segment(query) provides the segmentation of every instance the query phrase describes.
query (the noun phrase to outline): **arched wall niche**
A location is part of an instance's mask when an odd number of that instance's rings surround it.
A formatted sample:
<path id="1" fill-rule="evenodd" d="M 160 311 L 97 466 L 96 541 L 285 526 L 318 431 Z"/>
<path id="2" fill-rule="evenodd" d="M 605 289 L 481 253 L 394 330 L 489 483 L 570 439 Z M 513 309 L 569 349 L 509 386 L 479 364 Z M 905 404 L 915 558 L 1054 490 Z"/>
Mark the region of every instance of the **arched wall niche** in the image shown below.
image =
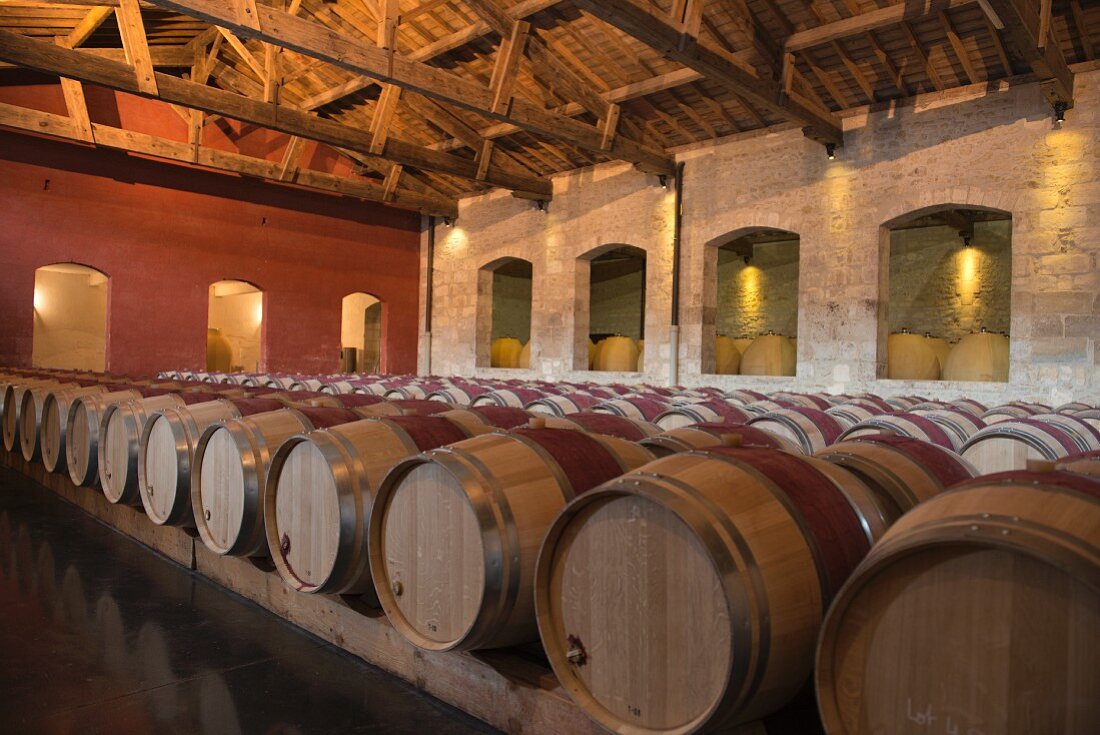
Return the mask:
<path id="1" fill-rule="evenodd" d="M 72 262 L 61 262 L 41 266 L 35 270 L 33 305 L 32 367 L 103 371 L 107 368 L 108 319 L 110 294 L 110 278 L 105 272 L 88 265 Z"/>
<path id="2" fill-rule="evenodd" d="M 247 280 L 233 279 L 223 279 L 210 284 L 208 291 L 208 326 L 207 369 L 214 371 L 239 371 L 256 372 L 264 369 L 264 353 L 265 341 L 264 318 L 266 308 L 264 291 L 260 286 Z"/>
<path id="3" fill-rule="evenodd" d="M 530 344 L 532 352 L 536 349 L 532 331 L 533 263 L 521 257 L 505 256 L 494 259 L 478 269 L 476 321 L 476 366 L 481 367 L 504 367 L 509 368 L 530 367 L 519 363 L 518 359 L 495 359 L 492 346 L 496 340 L 515 339 L 522 345 Z"/>
<path id="4" fill-rule="evenodd" d="M 341 316 L 341 371 L 351 373 L 378 374 L 384 371 L 386 362 L 383 347 L 386 343 L 387 319 L 387 311 L 382 300 L 372 294 L 360 291 L 349 294 L 342 299 Z"/>
<path id="5" fill-rule="evenodd" d="M 595 343 L 608 336 L 625 336 L 639 343 L 646 338 L 647 268 L 648 254 L 645 249 L 625 243 L 607 243 L 587 251 L 576 258 L 575 289 L 573 369 L 578 370 L 591 370 L 589 342 Z"/>

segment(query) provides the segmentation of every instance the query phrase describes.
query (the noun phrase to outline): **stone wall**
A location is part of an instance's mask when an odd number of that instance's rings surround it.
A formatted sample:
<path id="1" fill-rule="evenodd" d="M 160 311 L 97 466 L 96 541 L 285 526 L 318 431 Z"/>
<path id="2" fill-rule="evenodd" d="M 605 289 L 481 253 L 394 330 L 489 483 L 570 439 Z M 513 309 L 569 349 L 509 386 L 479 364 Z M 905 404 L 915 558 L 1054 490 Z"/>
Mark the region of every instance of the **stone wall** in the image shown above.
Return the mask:
<path id="1" fill-rule="evenodd" d="M 723 248 L 718 249 L 717 279 L 718 299 L 716 323 L 717 333 L 736 338 L 744 336 L 750 338 L 769 331 L 797 338 L 798 322 L 798 293 L 799 275 L 798 240 L 754 245 L 750 261 L 746 263 L 742 254 Z"/>
<path id="2" fill-rule="evenodd" d="M 1050 109 L 1036 84 L 978 86 L 923 96 L 878 110 L 858 110 L 845 119 L 845 144 L 834 161 L 796 129 L 776 128 L 683 149 L 676 155 L 685 165 L 678 376 L 680 383 L 843 392 L 912 393 L 944 397 L 968 394 L 989 401 L 1030 398 L 1058 403 L 1073 398 L 1100 400 L 1097 341 L 1100 336 L 1100 216 L 1100 73 L 1089 71 L 1076 75 L 1076 102 L 1061 130 L 1052 128 Z M 663 384 L 670 379 L 669 340 L 673 211 L 673 193 L 625 163 L 611 163 L 554 177 L 554 199 L 545 212 L 500 190 L 462 201 L 455 227 L 438 227 L 431 367 L 435 373 L 495 374 L 475 367 L 475 319 L 479 309 L 477 274 L 480 266 L 502 256 L 525 257 L 534 263 L 532 374 L 554 379 L 645 380 Z M 882 380 L 887 324 L 889 227 L 921 211 L 946 205 L 1002 210 L 1012 215 L 1011 368 L 1008 384 L 916 383 Z M 741 232 L 762 227 L 799 234 L 798 378 L 705 375 L 704 367 L 712 362 L 718 303 L 718 246 Z M 589 320 L 587 254 L 619 243 L 647 251 L 646 374 L 592 374 L 581 369 Z"/>
<path id="3" fill-rule="evenodd" d="M 493 307 L 492 318 L 492 338 L 513 337 L 525 343 L 530 339 L 531 329 L 532 297 L 532 279 L 508 275 L 497 271 L 493 275 L 492 298 Z"/>
<path id="4" fill-rule="evenodd" d="M 887 307 L 887 322 L 890 333 L 905 329 L 918 334 L 930 333 L 954 343 L 970 332 L 985 328 L 990 331 L 1008 332 L 1010 327 L 1011 257 L 1011 221 L 976 222 L 970 247 L 964 247 L 956 230 L 945 226 L 896 230 L 892 233 L 889 260 L 889 297 Z"/>

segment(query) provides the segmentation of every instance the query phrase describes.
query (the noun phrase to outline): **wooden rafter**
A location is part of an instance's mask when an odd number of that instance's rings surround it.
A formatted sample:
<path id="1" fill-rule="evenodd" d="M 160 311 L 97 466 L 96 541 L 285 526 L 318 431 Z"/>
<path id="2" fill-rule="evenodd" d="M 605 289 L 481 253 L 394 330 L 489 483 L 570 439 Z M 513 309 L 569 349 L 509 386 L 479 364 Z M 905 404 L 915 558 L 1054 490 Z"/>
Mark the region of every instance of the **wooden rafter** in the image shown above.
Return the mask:
<path id="1" fill-rule="evenodd" d="M 115 8 L 108 6 L 98 6 L 90 9 L 69 34 L 66 39 L 66 45 L 70 48 L 80 47 L 102 24 L 107 18 L 112 16 Z"/>
<path id="2" fill-rule="evenodd" d="M 127 61 L 134 69 L 138 88 L 141 92 L 152 95 L 157 95 L 157 87 L 154 70 L 142 20 L 138 0 L 120 0 L 115 12 L 116 21 L 118 25 Z"/>
<path id="3" fill-rule="evenodd" d="M 282 178 L 282 163 L 205 147 L 201 147 L 197 160 L 193 159 L 191 145 L 181 142 L 92 122 L 92 132 L 96 146 L 183 163 L 196 164 L 206 168 L 273 181 L 285 181 L 303 187 L 379 202 L 387 201 L 394 205 L 442 216 L 457 216 L 457 206 L 454 201 L 399 190 L 387 200 L 383 186 L 367 179 L 354 179 L 321 172 L 300 169 L 286 179 Z M 74 141 L 84 142 L 72 120 L 67 117 L 0 103 L 0 127 Z"/>
<path id="4" fill-rule="evenodd" d="M 347 70 L 410 89 L 442 102 L 455 105 L 504 122 L 510 122 L 532 132 L 561 140 L 582 149 L 601 153 L 602 133 L 594 126 L 549 112 L 519 98 L 514 98 L 510 109 L 505 113 L 492 111 L 492 90 L 452 73 L 373 47 L 369 47 L 331 29 L 266 6 L 257 6 L 257 29 L 235 19 L 225 4 L 214 0 L 152 0 L 153 4 L 221 25 L 226 25 L 235 31 L 321 59 Z M 619 137 L 609 155 L 632 162 L 647 170 L 669 174 L 674 169 L 673 160 L 662 151 L 655 151 Z"/>
<path id="5" fill-rule="evenodd" d="M 986 0 L 986 4 L 997 17 L 993 24 L 1004 27 L 1004 38 L 1010 49 L 1019 55 L 1042 82 L 1044 91 L 1052 104 L 1072 107 L 1074 102 L 1073 91 L 1074 77 L 1057 43 L 1047 43 L 1043 45 L 1040 33 L 1040 13 L 1035 3 L 1028 0 Z"/>
<path id="6" fill-rule="evenodd" d="M 789 120 L 797 122 L 810 137 L 823 142 L 840 144 L 843 137 L 840 120 L 828 111 L 817 108 L 794 95 L 784 96 L 775 80 L 758 77 L 732 61 L 730 54 L 700 40 L 683 44 L 683 25 L 659 18 L 630 0 L 574 0 L 577 5 L 595 17 L 616 27 L 657 50 L 669 58 L 702 73 L 705 77 L 729 87 L 743 98 Z"/>
<path id="7" fill-rule="evenodd" d="M 128 66 L 0 30 L 0 58 L 47 73 L 61 75 L 111 88 L 213 113 L 311 139 L 337 147 L 345 147 L 371 157 L 369 133 L 287 107 L 279 107 L 161 73 L 155 73 L 159 94 L 151 95 L 141 90 Z M 390 139 L 385 157 L 389 162 L 442 172 L 474 180 L 477 167 L 473 162 L 403 141 Z M 501 187 L 549 195 L 553 191 L 550 182 L 537 177 L 519 176 L 491 168 L 485 181 Z"/>
<path id="8" fill-rule="evenodd" d="M 931 12 L 956 8 L 973 4 L 978 0 L 907 0 L 893 5 L 828 23 L 791 34 L 784 43 L 786 51 L 798 51 L 877 29 L 900 24 L 904 21 L 920 19 L 928 16 Z"/>

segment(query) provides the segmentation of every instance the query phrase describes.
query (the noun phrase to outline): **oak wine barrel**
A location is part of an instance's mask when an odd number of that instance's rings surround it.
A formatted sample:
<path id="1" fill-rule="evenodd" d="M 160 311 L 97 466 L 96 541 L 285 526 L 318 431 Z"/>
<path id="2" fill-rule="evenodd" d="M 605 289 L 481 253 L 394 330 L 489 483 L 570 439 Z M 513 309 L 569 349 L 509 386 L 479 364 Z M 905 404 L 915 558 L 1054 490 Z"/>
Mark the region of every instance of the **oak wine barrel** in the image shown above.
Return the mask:
<path id="1" fill-rule="evenodd" d="M 609 372 L 637 372 L 639 353 L 638 345 L 629 337 L 617 335 L 603 340 L 599 343 L 595 360 L 594 370 Z"/>
<path id="2" fill-rule="evenodd" d="M 67 467 L 67 435 L 69 410 L 73 400 L 80 396 L 102 394 L 123 389 L 121 384 L 102 384 L 85 388 L 77 388 L 47 393 L 43 403 L 39 443 L 43 464 L 48 472 L 64 472 Z"/>
<path id="3" fill-rule="evenodd" d="M 623 397 L 602 402 L 591 408 L 594 413 L 604 413 L 643 420 L 648 422 L 652 422 L 671 406 L 666 402 L 649 398 L 627 397 Z"/>
<path id="4" fill-rule="evenodd" d="M 217 422 L 278 410 L 284 407 L 280 400 L 263 398 L 246 399 L 217 399 L 174 408 L 166 408 L 153 413 L 146 422 L 139 442 L 137 472 L 141 501 L 146 513 L 153 522 L 159 525 L 195 527 L 195 520 L 191 503 L 191 476 L 197 444 L 206 428 Z"/>
<path id="5" fill-rule="evenodd" d="M 943 366 L 942 379 L 948 381 L 967 381 L 1004 382 L 1008 381 L 1009 365 L 1009 337 L 987 331 L 983 331 L 966 335 L 952 348 Z"/>
<path id="6" fill-rule="evenodd" d="M 603 413 L 582 412 L 559 417 L 545 417 L 544 422 L 545 427 L 586 431 L 615 437 L 629 441 L 640 441 L 661 431 L 655 424 L 639 419 Z"/>
<path id="7" fill-rule="evenodd" d="M 32 462 L 42 458 L 42 440 L 47 398 L 55 392 L 92 394 L 106 392 L 107 388 L 103 384 L 90 381 L 78 381 L 47 387 L 36 387 L 24 393 L 19 419 L 18 441 L 22 455 L 27 462 Z"/>
<path id="8" fill-rule="evenodd" d="M 751 419 L 749 425 L 787 439 L 799 447 L 802 453 L 810 455 L 837 441 L 844 430 L 842 423 L 837 419 L 821 410 L 798 407 L 777 410 Z"/>
<path id="9" fill-rule="evenodd" d="M 1073 438 L 1082 452 L 1100 450 L 1100 430 L 1082 418 L 1068 414 L 1052 413 L 1031 415 L 1031 419 L 1048 423 L 1058 426 L 1068 432 Z"/>
<path id="10" fill-rule="evenodd" d="M 723 393 L 722 397 L 737 404 L 744 405 L 767 399 L 766 395 L 756 391 L 741 389 L 736 389 Z"/>
<path id="11" fill-rule="evenodd" d="M 1095 451 L 1072 455 L 1058 462 L 1056 467 L 1065 471 L 1088 475 L 1100 478 L 1100 451 Z"/>
<path id="12" fill-rule="evenodd" d="M 956 484 L 970 479 L 977 474 L 976 469 L 952 451 L 938 445 L 904 436 L 892 435 L 867 435 L 836 443 L 815 453 L 815 457 L 844 468 L 855 475 L 879 494 L 880 499 L 889 510 L 888 522 L 892 523 L 915 506 Z"/>
<path id="13" fill-rule="evenodd" d="M 1003 421 L 1028 418 L 1044 411 L 1024 404 L 1015 403 L 996 406 L 985 411 L 981 416 L 982 420 L 987 424 L 991 424 Z"/>
<path id="14" fill-rule="evenodd" d="M 833 417 L 846 429 L 870 418 L 888 413 L 893 411 L 886 411 L 871 402 L 863 402 L 858 399 L 828 408 L 825 413 Z"/>
<path id="15" fill-rule="evenodd" d="M 566 395 L 550 395 L 541 397 L 526 404 L 525 408 L 532 413 L 559 416 L 567 415 L 589 410 L 600 403 L 603 399 L 581 393 L 576 392 Z"/>
<path id="16" fill-rule="evenodd" d="M 695 403 L 678 405 L 668 409 L 656 416 L 653 422 L 663 430 L 667 430 L 698 423 L 746 423 L 753 417 L 748 412 L 733 404 L 721 399 L 711 399 Z"/>
<path id="17" fill-rule="evenodd" d="M 795 343 L 789 338 L 779 335 L 760 335 L 742 352 L 740 366 L 741 375 L 784 376 L 794 376 L 796 372 L 797 355 Z"/>
<path id="18" fill-rule="evenodd" d="M 830 735 L 868 735 L 880 733 L 1049 733 L 1089 735 L 1100 728 L 1096 662 L 1100 659 L 1100 554 L 1095 543 L 1100 529 L 1100 481 L 1066 472 L 1013 472 L 975 478 L 922 503 L 899 520 L 874 547 L 833 602 L 823 626 L 818 649 L 815 682 L 822 722 Z"/>
<path id="19" fill-rule="evenodd" d="M 200 537 L 207 547 L 219 555 L 242 556 L 266 556 L 267 550 L 263 527 L 262 502 L 271 456 L 284 440 L 295 434 L 362 419 L 359 415 L 347 408 L 291 408 L 218 422 L 205 429 L 196 447 L 191 480 L 191 500 Z"/>
<path id="20" fill-rule="evenodd" d="M 939 380 L 941 375 L 941 367 L 935 351 L 930 343 L 924 336 L 903 331 L 889 335 L 887 345 L 887 378 L 894 380 Z"/>
<path id="21" fill-rule="evenodd" d="M 897 414 L 886 414 L 867 419 L 843 431 L 837 441 L 842 441 L 861 436 L 879 434 L 895 434 L 933 443 L 948 449 L 956 450 L 955 437 L 939 424 L 927 417 L 917 414 L 899 413 Z"/>
<path id="22" fill-rule="evenodd" d="M 453 405 L 463 407 L 471 405 L 474 399 L 480 395 L 489 392 L 489 389 L 481 386 L 469 385 L 453 386 L 444 387 L 434 391 L 427 396 L 428 399 L 439 401 Z"/>
<path id="23" fill-rule="evenodd" d="M 1028 462 L 1033 460 L 1054 461 L 1077 453 L 1081 450 L 1073 435 L 1061 427 L 1031 418 L 997 422 L 975 433 L 959 450 L 959 454 L 974 465 L 981 474 L 1027 469 Z"/>
<path id="24" fill-rule="evenodd" d="M 739 423 L 706 422 L 665 430 L 658 434 L 638 441 L 657 457 L 664 457 L 670 454 L 723 446 L 767 447 L 803 455 L 801 448 L 788 439 L 762 429 Z"/>
<path id="25" fill-rule="evenodd" d="M 75 485 L 93 487 L 99 480 L 98 464 L 100 420 L 105 410 L 114 403 L 131 401 L 141 398 L 146 389 L 125 389 L 105 393 L 76 396 L 70 403 L 67 417 L 64 443 L 65 463 L 71 479 Z M 154 393 L 160 392 L 154 389 L 147 392 Z"/>
<path id="26" fill-rule="evenodd" d="M 493 428 L 507 430 L 527 425 L 532 418 L 532 414 L 526 410 L 512 407 L 490 406 L 479 406 L 466 409 L 454 409 L 440 413 L 436 415 L 471 430 L 476 429 L 488 430 Z"/>
<path id="27" fill-rule="evenodd" d="M 721 375 L 737 375 L 740 371 L 741 353 L 732 339 L 724 335 L 717 335 L 715 347 L 715 373 Z"/>
<path id="28" fill-rule="evenodd" d="M 937 424 L 947 432 L 951 440 L 952 446 L 956 451 L 974 434 L 986 426 L 985 422 L 975 414 L 962 409 L 952 408 L 932 410 L 915 410 L 911 412 L 919 415 Z"/>
<path id="29" fill-rule="evenodd" d="M 538 629 L 553 671 L 576 704 L 609 731 L 624 733 L 680 733 L 720 730 L 759 719 L 783 706 L 803 688 L 811 675 L 817 632 L 829 602 L 884 529 L 873 492 L 850 473 L 822 461 L 770 448 L 723 448 L 667 456 L 577 497 L 561 512 L 546 536 L 534 575 Z"/>
<path id="30" fill-rule="evenodd" d="M 8 385 L 3 394 L 3 413 L 0 419 L 0 430 L 4 449 L 10 452 L 14 450 L 18 440 L 21 409 L 23 405 L 23 398 L 25 394 L 34 389 L 43 389 L 76 387 L 76 383 L 64 383 L 54 379 L 45 379 L 14 382 Z"/>
<path id="31" fill-rule="evenodd" d="M 480 436 L 425 453 L 397 464 L 379 487 L 369 525 L 369 559 L 376 592 L 394 628 L 413 644 L 428 650 L 467 650 L 505 646 L 537 639 L 533 605 L 533 569 L 543 534 L 568 500 L 653 459 L 651 453 L 636 444 L 608 436 L 570 430 L 529 428 Z"/>
<path id="32" fill-rule="evenodd" d="M 896 411 L 906 411 L 914 406 L 929 400 L 920 396 L 892 396 L 884 399 L 889 406 Z"/>
<path id="33" fill-rule="evenodd" d="M 471 405 L 476 406 L 487 405 L 508 406 L 521 408 L 545 395 L 544 391 L 525 388 L 517 388 L 513 389 L 498 389 L 483 394 L 474 399 Z"/>
<path id="34" fill-rule="evenodd" d="M 352 422 L 289 437 L 273 455 L 264 497 L 265 539 L 279 576 L 292 588 L 307 593 L 358 594 L 373 591 L 367 559 L 367 527 L 376 490 L 388 471 L 402 459 L 490 431 L 486 425 L 469 429 L 440 416 L 405 416 Z"/>

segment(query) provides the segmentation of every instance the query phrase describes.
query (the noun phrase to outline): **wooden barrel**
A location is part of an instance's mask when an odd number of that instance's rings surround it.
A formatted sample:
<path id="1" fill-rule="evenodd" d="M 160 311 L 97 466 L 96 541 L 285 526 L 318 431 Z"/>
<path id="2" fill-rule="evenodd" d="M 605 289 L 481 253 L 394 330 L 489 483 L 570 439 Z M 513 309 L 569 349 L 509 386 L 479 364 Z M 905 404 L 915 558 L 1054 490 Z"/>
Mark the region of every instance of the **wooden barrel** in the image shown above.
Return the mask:
<path id="1" fill-rule="evenodd" d="M 267 547 L 263 530 L 262 500 L 271 456 L 283 441 L 294 434 L 358 420 L 360 416 L 347 408 L 288 408 L 220 422 L 207 427 L 196 446 L 191 482 L 191 500 L 200 537 L 208 548 L 221 555 L 240 556 L 267 556 Z"/>
<path id="2" fill-rule="evenodd" d="M 591 412 L 602 413 L 644 420 L 648 422 L 654 422 L 656 418 L 669 408 L 669 404 L 665 402 L 647 398 L 636 398 L 624 397 L 602 402 L 593 407 Z"/>
<path id="3" fill-rule="evenodd" d="M 771 412 L 783 409 L 791 408 L 795 405 L 784 401 L 765 399 L 743 405 L 744 410 L 755 416 L 761 416 Z"/>
<path id="4" fill-rule="evenodd" d="M 906 411 L 914 406 L 929 400 L 920 396 L 892 396 L 885 399 L 887 404 L 896 411 Z"/>
<path id="5" fill-rule="evenodd" d="M 802 453 L 810 455 L 837 441 L 844 429 L 840 421 L 823 411 L 809 408 L 797 407 L 777 410 L 750 420 L 749 425 L 787 439 L 799 447 Z"/>
<path id="6" fill-rule="evenodd" d="M 815 453 L 815 457 L 839 466 L 851 472 L 878 493 L 883 505 L 889 509 L 887 521 L 891 524 L 915 506 L 956 484 L 970 479 L 977 474 L 976 469 L 952 451 L 935 444 L 907 437 L 894 435 L 868 435 L 836 443 Z"/>
<path id="7" fill-rule="evenodd" d="M 1028 418 L 1044 411 L 1042 411 L 1023 404 L 1004 404 L 989 409 L 980 416 L 987 425 L 1004 421 Z"/>
<path id="8" fill-rule="evenodd" d="M 390 400 L 401 399 L 426 399 L 433 392 L 418 384 L 412 383 L 407 385 L 395 387 L 388 390 L 384 395 L 385 398 Z"/>
<path id="9" fill-rule="evenodd" d="M 523 346 L 517 360 L 517 367 L 521 369 L 530 369 L 531 365 L 531 342 L 529 339 Z"/>
<path id="10" fill-rule="evenodd" d="M 1009 340 L 1006 336 L 983 331 L 966 335 L 952 348 L 943 367 L 942 378 L 949 381 L 967 381 L 1004 382 L 1008 381 L 1009 363 Z"/>
<path id="11" fill-rule="evenodd" d="M 595 361 L 595 370 L 600 371 L 623 372 L 636 372 L 639 354 L 637 345 L 631 338 L 623 336 L 613 336 L 601 341 Z"/>
<path id="12" fill-rule="evenodd" d="M 797 356 L 794 343 L 786 337 L 779 335 L 760 335 L 742 353 L 740 368 L 742 375 L 787 376 L 795 376 Z"/>
<path id="13" fill-rule="evenodd" d="M 1049 413 L 1031 415 L 1032 420 L 1042 421 L 1062 428 L 1071 435 L 1081 452 L 1086 452 L 1100 449 L 1100 430 L 1081 418 L 1069 414 Z"/>
<path id="14" fill-rule="evenodd" d="M 657 457 L 663 457 L 671 454 L 721 446 L 767 447 L 802 454 L 801 448 L 788 439 L 758 428 L 739 423 L 706 422 L 666 430 L 654 436 L 648 437 L 638 441 Z"/>
<path id="15" fill-rule="evenodd" d="M 924 337 L 926 343 L 935 355 L 939 371 L 941 373 L 953 346 L 943 338 L 935 337 L 926 333 Z"/>
<path id="16" fill-rule="evenodd" d="M 1079 411 L 1073 415 L 1082 419 L 1094 427 L 1100 429 L 1100 409 L 1090 409 L 1088 410 Z"/>
<path id="17" fill-rule="evenodd" d="M 1025 469 L 1029 461 L 1035 460 L 1054 461 L 1078 453 L 1080 449 L 1073 436 L 1063 428 L 1030 418 L 998 422 L 975 433 L 959 450 L 960 455 L 974 465 L 981 474 Z"/>
<path id="18" fill-rule="evenodd" d="M 544 392 L 540 390 L 523 388 L 501 389 L 491 391 L 478 396 L 470 405 L 477 406 L 488 405 L 507 406 L 521 408 L 534 401 L 545 396 Z"/>
<path id="19" fill-rule="evenodd" d="M 549 428 L 580 430 L 615 437 L 629 441 L 640 441 L 661 432 L 657 425 L 640 419 L 603 413 L 582 412 L 559 417 L 546 417 L 543 424 Z"/>
<path id="20" fill-rule="evenodd" d="M 915 410 L 911 412 L 934 422 L 946 431 L 950 437 L 953 449 L 957 450 L 974 434 L 986 426 L 985 422 L 980 418 L 972 413 L 961 409 L 950 408 L 934 410 Z"/>
<path id="21" fill-rule="evenodd" d="M 740 371 L 741 354 L 732 339 L 724 335 L 717 335 L 716 339 L 715 360 L 715 373 L 722 375 L 737 375 Z"/>
<path id="22" fill-rule="evenodd" d="M 413 416 L 357 421 L 286 438 L 274 455 L 265 491 L 264 510 L 266 544 L 279 574 L 289 586 L 301 592 L 343 594 L 373 593 L 367 558 L 367 527 L 375 493 L 387 472 L 401 459 L 490 431 L 486 425 L 469 429 L 439 416 Z"/>
<path id="23" fill-rule="evenodd" d="M 301 391 L 320 392 L 324 385 L 324 381 L 319 378 L 307 378 L 303 377 L 295 380 L 288 389 L 292 391 Z"/>
<path id="24" fill-rule="evenodd" d="M 114 403 L 131 401 L 142 397 L 142 392 L 136 388 L 91 395 L 76 396 L 71 402 L 66 420 L 64 448 L 67 468 L 71 479 L 75 485 L 93 487 L 99 480 L 98 463 L 98 455 L 100 420 L 104 411 Z"/>
<path id="25" fill-rule="evenodd" d="M 466 650 L 505 646 L 536 639 L 531 575 L 542 537 L 558 512 L 573 497 L 652 460 L 652 455 L 637 444 L 608 436 L 568 430 L 531 428 L 480 436 L 401 462 L 389 473 L 378 490 L 369 529 L 370 565 L 377 595 L 395 629 L 414 644 L 428 650 Z"/>
<path id="26" fill-rule="evenodd" d="M 1084 474 L 1100 478 L 1100 451 L 1094 451 L 1073 455 L 1062 460 L 1057 463 L 1058 469 L 1081 474 Z"/>
<path id="27" fill-rule="evenodd" d="M 99 482 L 105 496 L 111 503 L 132 505 L 140 503 L 140 494 L 138 490 L 138 453 L 141 436 L 146 422 L 152 413 L 165 408 L 177 408 L 188 404 L 182 394 L 170 393 L 111 405 L 106 408 L 100 422 L 98 450 Z M 197 402 L 214 399 L 216 394 L 203 394 Z"/>
<path id="28" fill-rule="evenodd" d="M 950 433 L 939 424 L 927 417 L 916 414 L 900 413 L 898 414 L 887 414 L 873 417 L 843 431 L 838 441 L 842 441 L 862 436 L 881 434 L 895 434 L 933 443 L 950 450 L 956 450 L 954 435 Z"/>
<path id="29" fill-rule="evenodd" d="M 546 654 L 560 682 L 577 705 L 613 733 L 681 733 L 721 730 L 758 719 L 782 707 L 803 688 L 811 674 L 817 631 L 831 598 L 883 530 L 873 493 L 852 474 L 823 461 L 766 448 L 720 448 L 667 456 L 578 497 L 565 508 L 546 535 L 535 573 L 535 594 L 539 631 Z"/>
<path id="30" fill-rule="evenodd" d="M 966 411 L 980 418 L 989 408 L 976 400 L 963 398 L 951 401 L 949 405 L 954 408 Z"/>
<path id="31" fill-rule="evenodd" d="M 477 396 L 489 392 L 489 389 L 481 386 L 467 385 L 460 386 L 450 386 L 438 389 L 427 396 L 428 399 L 443 402 L 457 406 L 469 406 Z"/>
<path id="32" fill-rule="evenodd" d="M 887 378 L 899 380 L 938 380 L 940 376 L 940 365 L 935 352 L 927 340 L 921 335 L 905 332 L 889 334 L 887 348 Z"/>
<path id="33" fill-rule="evenodd" d="M 772 395 L 771 400 L 789 404 L 795 406 L 820 410 L 826 410 L 834 405 L 827 397 L 817 394 L 798 393 L 783 391 L 779 391 Z"/>
<path id="34" fill-rule="evenodd" d="M 1092 405 L 1078 401 L 1072 401 L 1059 405 L 1052 410 L 1057 413 L 1075 413 L 1093 409 Z"/>
<path id="35" fill-rule="evenodd" d="M 77 381 L 50 386 L 33 388 L 23 393 L 19 418 L 19 429 L 17 437 L 21 454 L 28 463 L 41 459 L 41 438 L 46 397 L 55 392 L 64 392 L 83 391 L 88 394 L 105 392 L 106 388 L 102 384 L 89 381 Z"/>
<path id="36" fill-rule="evenodd" d="M 865 402 L 857 399 L 852 401 L 826 409 L 825 413 L 833 417 L 846 429 L 868 419 L 888 412 L 870 402 Z"/>
<path id="37" fill-rule="evenodd" d="M 740 389 L 736 389 L 723 393 L 722 397 L 736 404 L 745 405 L 768 399 L 766 395 L 756 391 Z"/>
<path id="38" fill-rule="evenodd" d="M 3 393 L 3 414 L 0 423 L 0 430 L 4 449 L 10 452 L 14 450 L 18 440 L 20 412 L 22 408 L 24 394 L 36 388 L 56 388 L 73 387 L 77 384 L 65 383 L 52 379 L 41 380 L 21 381 L 10 383 Z"/>
<path id="39" fill-rule="evenodd" d="M 495 428 L 507 430 L 527 425 L 534 416 L 526 410 L 512 407 L 488 406 L 480 406 L 467 409 L 454 409 L 440 413 L 436 415 L 469 430 L 482 429 L 476 433 Z"/>
<path id="40" fill-rule="evenodd" d="M 680 405 L 668 409 L 657 416 L 653 421 L 663 430 L 667 430 L 698 423 L 747 423 L 753 415 L 733 404 L 721 399 L 712 399 L 696 403 Z"/>
<path id="41" fill-rule="evenodd" d="M 276 399 L 254 398 L 250 399 L 219 399 L 173 408 L 162 409 L 152 414 L 146 422 L 139 443 L 137 473 L 141 501 L 146 513 L 153 522 L 159 525 L 194 527 L 195 521 L 191 503 L 191 476 L 197 444 L 206 428 L 217 422 L 268 412 L 280 410 L 284 405 Z"/>
<path id="42" fill-rule="evenodd" d="M 576 392 L 566 395 L 553 395 L 541 397 L 526 404 L 525 408 L 532 413 L 557 416 L 562 416 L 586 411 L 599 404 L 602 399 L 581 393 Z"/>
<path id="43" fill-rule="evenodd" d="M 859 566 L 830 609 L 821 631 L 815 680 L 820 712 L 827 732 L 849 735 L 880 733 L 1095 733 L 1100 723 L 1096 668 L 1100 647 L 1100 555 L 1095 544 L 1100 523 L 1100 481 L 1063 472 L 1021 472 L 977 478 L 922 503 L 893 526 Z"/>
<path id="44" fill-rule="evenodd" d="M 76 388 L 59 391 L 48 391 L 43 402 L 39 441 L 41 457 L 45 468 L 50 472 L 64 472 L 67 466 L 66 459 L 66 444 L 69 408 L 73 400 L 84 395 L 103 394 L 121 388 L 116 384 L 102 384 L 83 388 Z"/>

